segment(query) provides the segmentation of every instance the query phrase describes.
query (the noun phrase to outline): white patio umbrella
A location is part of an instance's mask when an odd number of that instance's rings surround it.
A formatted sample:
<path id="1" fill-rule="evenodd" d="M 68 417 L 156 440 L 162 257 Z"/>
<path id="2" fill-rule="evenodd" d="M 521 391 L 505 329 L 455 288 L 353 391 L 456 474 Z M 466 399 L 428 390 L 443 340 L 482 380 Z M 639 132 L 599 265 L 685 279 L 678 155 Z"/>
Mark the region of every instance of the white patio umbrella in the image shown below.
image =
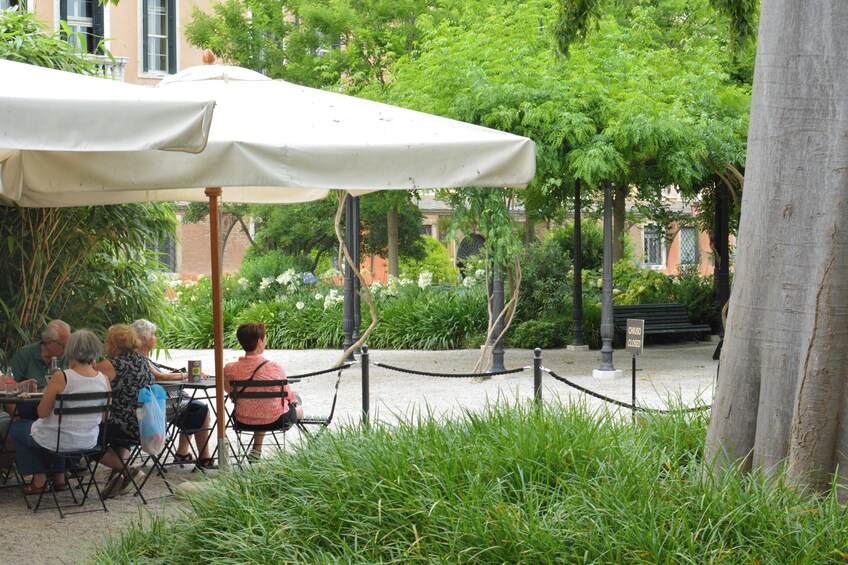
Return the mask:
<path id="1" fill-rule="evenodd" d="M 0 59 L 0 163 L 23 151 L 130 151 L 164 149 L 197 152 L 205 147 L 215 103 L 210 98 L 188 97 L 166 91 Z"/>
<path id="2" fill-rule="evenodd" d="M 223 413 L 223 326 L 221 309 L 217 214 L 218 201 L 252 203 L 292 203 L 324 198 L 331 189 L 343 189 L 354 195 L 375 191 L 478 186 L 521 188 L 529 184 L 535 173 L 535 144 L 528 138 L 383 104 L 270 79 L 253 71 L 231 66 L 214 65 L 189 68 L 162 81 L 158 90 L 215 100 L 216 108 L 206 149 L 198 155 L 153 151 L 126 152 L 117 161 L 114 154 L 87 153 L 84 158 L 68 152 L 40 152 L 26 155 L 22 186 L 13 199 L 22 206 L 69 206 L 149 201 L 193 201 L 209 199 L 215 355 L 219 415 Z M 221 461 L 225 439 L 223 417 L 217 421 Z"/>

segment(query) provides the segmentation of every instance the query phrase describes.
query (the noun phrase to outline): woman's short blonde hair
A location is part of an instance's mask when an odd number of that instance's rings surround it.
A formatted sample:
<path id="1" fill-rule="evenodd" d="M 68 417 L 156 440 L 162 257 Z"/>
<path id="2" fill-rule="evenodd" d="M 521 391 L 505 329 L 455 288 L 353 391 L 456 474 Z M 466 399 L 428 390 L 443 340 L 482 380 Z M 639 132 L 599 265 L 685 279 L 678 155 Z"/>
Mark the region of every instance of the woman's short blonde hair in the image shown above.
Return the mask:
<path id="1" fill-rule="evenodd" d="M 139 337 L 135 330 L 130 326 L 126 324 L 117 324 L 112 326 L 108 330 L 107 335 L 104 343 L 108 346 L 110 345 L 118 350 L 118 354 L 130 352 L 137 350 L 141 344 Z"/>

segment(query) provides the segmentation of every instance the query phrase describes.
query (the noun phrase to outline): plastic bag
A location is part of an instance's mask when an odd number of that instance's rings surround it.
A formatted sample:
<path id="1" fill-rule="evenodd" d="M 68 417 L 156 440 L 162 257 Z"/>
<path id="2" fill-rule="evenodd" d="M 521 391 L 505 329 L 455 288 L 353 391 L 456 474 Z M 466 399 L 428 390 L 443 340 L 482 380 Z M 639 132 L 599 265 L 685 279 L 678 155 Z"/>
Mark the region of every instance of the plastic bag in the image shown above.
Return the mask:
<path id="1" fill-rule="evenodd" d="M 158 455 L 164 447 L 165 443 L 165 402 L 166 394 L 164 389 L 159 385 L 155 384 L 150 387 L 139 390 L 138 401 L 141 406 L 137 408 L 136 413 L 139 425 L 141 449 L 145 452 L 154 456 Z"/>

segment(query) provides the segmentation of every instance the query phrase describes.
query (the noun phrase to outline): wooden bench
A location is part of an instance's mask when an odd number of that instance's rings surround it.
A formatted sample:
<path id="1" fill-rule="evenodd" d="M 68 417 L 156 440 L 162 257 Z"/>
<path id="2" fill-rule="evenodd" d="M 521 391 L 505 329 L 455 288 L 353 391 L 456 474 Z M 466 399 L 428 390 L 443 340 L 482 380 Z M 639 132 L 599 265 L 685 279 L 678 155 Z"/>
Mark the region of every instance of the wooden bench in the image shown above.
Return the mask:
<path id="1" fill-rule="evenodd" d="M 665 303 L 663 304 L 626 305 L 613 305 L 614 327 L 622 332 L 626 332 L 627 319 L 641 319 L 645 321 L 644 334 L 649 335 L 674 334 L 703 334 L 711 331 L 710 325 L 704 324 L 691 324 L 687 311 L 681 303 Z"/>

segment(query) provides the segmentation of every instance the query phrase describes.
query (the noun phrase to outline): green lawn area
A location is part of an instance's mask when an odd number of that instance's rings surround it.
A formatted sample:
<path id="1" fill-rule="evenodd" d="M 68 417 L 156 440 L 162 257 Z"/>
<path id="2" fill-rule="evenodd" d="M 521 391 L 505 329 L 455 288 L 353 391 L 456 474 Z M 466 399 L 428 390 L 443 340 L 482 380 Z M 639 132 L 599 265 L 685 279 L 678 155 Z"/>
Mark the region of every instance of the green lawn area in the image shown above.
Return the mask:
<path id="1" fill-rule="evenodd" d="M 98 562 L 225 563 L 411 563 L 844 563 L 848 555 L 848 511 L 833 496 L 817 497 L 796 493 L 777 480 L 766 481 L 754 476 L 705 479 L 701 457 L 708 414 L 651 415 L 638 420 L 549 403 L 542 409 L 504 401 L 486 411 L 443 422 L 425 414 L 399 425 L 381 425 L 366 429 L 351 425 L 245 472 L 233 472 L 217 478 L 204 493 L 192 497 L 183 517 L 150 521 L 132 527 L 98 554 Z"/>

